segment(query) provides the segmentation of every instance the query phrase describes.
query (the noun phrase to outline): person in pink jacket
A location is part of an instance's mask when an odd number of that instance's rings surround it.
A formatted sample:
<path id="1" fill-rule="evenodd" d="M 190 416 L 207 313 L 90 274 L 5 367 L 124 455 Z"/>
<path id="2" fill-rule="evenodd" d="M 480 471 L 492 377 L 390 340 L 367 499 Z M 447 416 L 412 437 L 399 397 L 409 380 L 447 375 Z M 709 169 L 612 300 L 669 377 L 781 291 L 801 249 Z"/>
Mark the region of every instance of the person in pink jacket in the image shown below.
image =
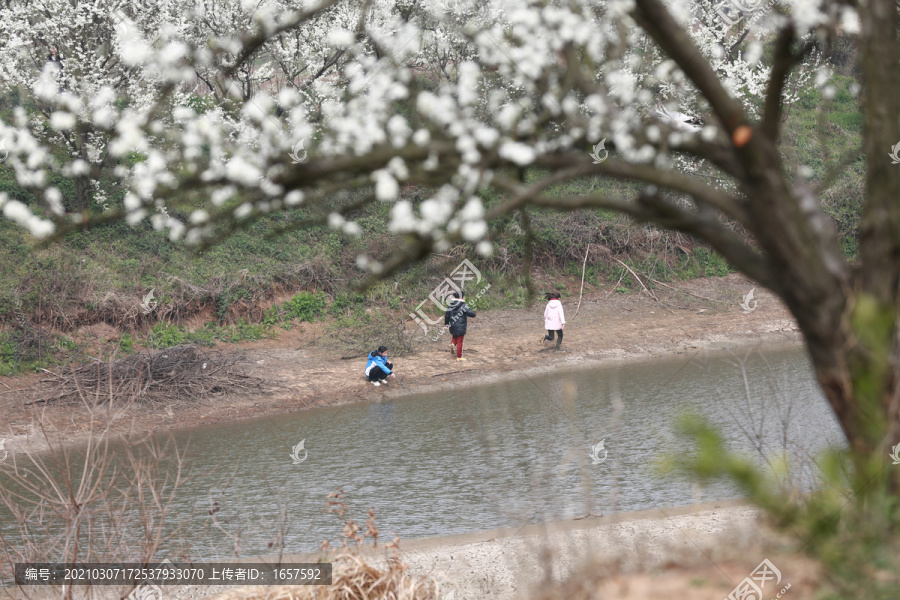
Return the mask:
<path id="1" fill-rule="evenodd" d="M 542 337 L 542 341 L 554 341 L 554 333 L 557 337 L 556 350 L 559 350 L 563 339 L 563 332 L 565 325 L 565 318 L 563 308 L 560 299 L 561 295 L 557 292 L 552 292 L 547 294 L 548 302 L 546 306 L 544 314 L 545 322 L 545 327 L 548 331 L 548 335 Z"/>

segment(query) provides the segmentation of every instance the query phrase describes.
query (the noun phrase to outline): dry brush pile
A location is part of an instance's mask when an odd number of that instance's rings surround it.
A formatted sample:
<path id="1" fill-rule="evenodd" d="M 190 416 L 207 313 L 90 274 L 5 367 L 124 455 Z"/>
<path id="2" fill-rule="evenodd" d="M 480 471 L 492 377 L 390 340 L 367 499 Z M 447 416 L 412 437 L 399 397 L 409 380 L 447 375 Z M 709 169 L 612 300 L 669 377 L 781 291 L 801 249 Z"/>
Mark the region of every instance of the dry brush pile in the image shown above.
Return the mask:
<path id="1" fill-rule="evenodd" d="M 382 345 L 388 346 L 392 356 L 399 357 L 408 356 L 415 353 L 416 347 L 422 342 L 419 328 L 406 321 L 406 315 L 387 314 L 353 322 L 341 322 L 331 327 L 327 336 L 321 338 L 322 346 L 340 353 L 343 361 L 366 356 L 373 350 Z"/>
<path id="2" fill-rule="evenodd" d="M 245 368 L 246 360 L 242 353 L 205 349 L 194 345 L 182 345 L 159 351 L 146 351 L 106 362 L 99 360 L 93 364 L 70 367 L 58 373 L 43 370 L 47 375 L 36 386 L 32 403 L 72 402 L 82 400 L 91 400 L 96 404 L 126 399 L 142 403 L 182 400 L 200 401 L 214 395 L 229 393 L 250 393 L 269 387 L 271 382 L 247 373 Z"/>

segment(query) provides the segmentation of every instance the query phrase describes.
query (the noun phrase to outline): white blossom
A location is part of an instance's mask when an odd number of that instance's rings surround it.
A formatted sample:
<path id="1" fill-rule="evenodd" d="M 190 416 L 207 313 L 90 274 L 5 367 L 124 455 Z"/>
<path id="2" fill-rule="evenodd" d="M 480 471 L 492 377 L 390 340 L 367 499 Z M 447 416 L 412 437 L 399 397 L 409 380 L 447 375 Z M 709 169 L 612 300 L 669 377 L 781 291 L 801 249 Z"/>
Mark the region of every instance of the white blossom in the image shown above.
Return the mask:
<path id="1" fill-rule="evenodd" d="M 298 205 L 302 203 L 304 199 L 304 195 L 301 191 L 297 190 L 293 190 L 285 196 L 285 204 L 289 206 L 294 206 Z"/>
<path id="2" fill-rule="evenodd" d="M 337 213 L 330 213 L 328 216 L 328 225 L 334 229 L 338 229 L 342 227 L 345 223 L 345 218 L 341 215 Z"/>
<path id="3" fill-rule="evenodd" d="M 423 146 L 427 145 L 430 141 L 430 132 L 426 129 L 418 129 L 413 136 L 413 142 L 419 146 Z"/>
<path id="4" fill-rule="evenodd" d="M 52 113 L 50 121 L 51 126 L 58 131 L 70 130 L 74 128 L 76 124 L 76 116 L 67 112 L 57 111 Z"/>
<path id="5" fill-rule="evenodd" d="M 329 33 L 328 40 L 332 45 L 343 48 L 351 46 L 355 42 L 355 37 L 352 32 L 342 29 L 334 29 Z"/>
<path id="6" fill-rule="evenodd" d="M 461 230 L 463 238 L 471 242 L 479 240 L 487 233 L 488 227 L 486 222 L 482 220 L 477 221 L 470 221 L 463 224 Z"/>
<path id="7" fill-rule="evenodd" d="M 64 209 L 62 201 L 63 197 L 59 189 L 55 187 L 46 188 L 45 195 L 48 205 L 53 213 L 57 215 L 61 215 L 64 213 Z"/>
<path id="8" fill-rule="evenodd" d="M 353 236 L 358 236 L 362 234 L 362 229 L 358 223 L 354 222 L 346 222 L 343 227 L 343 231 L 347 234 Z"/>
<path id="9" fill-rule="evenodd" d="M 402 233 L 412 231 L 416 225 L 416 220 L 413 212 L 412 205 L 409 201 L 401 200 L 394 205 L 391 211 L 391 219 L 388 225 L 388 229 L 395 233 Z"/>
<path id="10" fill-rule="evenodd" d="M 194 225 L 204 224 L 209 221 L 210 216 L 208 212 L 202 209 L 198 209 L 190 215 L 190 223 Z"/>
<path id="11" fill-rule="evenodd" d="M 389 230 L 428 238 L 438 249 L 460 236 L 486 255 L 491 251 L 480 193 L 495 175 L 542 164 L 559 165 L 586 159 L 585 149 L 604 139 L 619 161 L 692 172 L 710 168 L 681 145 L 721 143 L 717 122 L 678 128 L 652 116 L 657 101 L 673 113 L 707 116 L 711 111 L 681 70 L 630 17 L 634 1 L 525 3 L 508 0 L 421 3 L 421 10 L 402 15 L 395 2 L 338 3 L 287 30 L 281 29 L 304 4 L 283 0 L 201 3 L 165 0 L 118 23 L 109 15 L 121 0 L 74 3 L 61 0 L 38 3 L 12 2 L 0 8 L 5 35 L 0 39 L 0 92 L 20 87 L 44 113 L 13 107 L 11 124 L 0 122 L 0 130 L 19 184 L 42 192 L 48 209 L 58 214 L 61 193 L 48 185 L 58 177 L 93 176 L 86 201 L 105 209 L 113 204 L 113 189 L 125 189 L 123 204 L 130 225 L 147 218 L 155 229 L 194 244 L 209 236 L 226 205 L 237 220 L 323 201 L 319 190 L 335 187 L 365 194 L 373 184 L 375 199 L 392 202 Z M 755 119 L 771 73 L 762 49 L 789 20 L 803 36 L 824 24 L 854 35 L 860 29 L 856 11 L 845 7 L 826 14 L 819 0 L 783 0 L 784 17 L 763 6 L 729 29 L 691 17 L 694 0 L 674 0 L 666 4 L 716 76 L 751 119 Z M 831 75 L 814 55 L 793 70 L 782 102 L 790 105 L 814 80 L 826 98 L 836 94 Z M 185 224 L 166 212 L 166 202 L 185 181 L 201 182 L 203 189 Z M 46 232 L 49 223 L 5 200 L 3 215 L 31 231 Z M 438 192 L 417 206 L 400 197 L 401 185 L 424 182 Z M 81 48 L 50 65 L 38 40 L 58 40 L 64 49 Z M 361 228 L 329 207 L 328 224 L 349 235 L 361 235 Z M 232 68 L 245 49 L 244 42 L 260 34 L 272 36 L 251 51 L 251 68 Z M 302 162 L 292 149 L 303 139 Z M 568 65 L 569 50 L 579 59 Z"/>
<path id="12" fill-rule="evenodd" d="M 520 166 L 525 166 L 532 163 L 536 159 L 536 154 L 533 148 L 525 144 L 517 142 L 508 142 L 501 145 L 498 152 L 501 157 L 507 159 Z"/>
<path id="13" fill-rule="evenodd" d="M 482 219 L 484 215 L 484 208 L 481 199 L 477 197 L 471 197 L 466 203 L 459 214 L 460 218 L 467 221 L 473 221 Z"/>
<path id="14" fill-rule="evenodd" d="M 395 178 L 387 170 L 381 169 L 372 174 L 375 181 L 375 195 L 378 200 L 387 201 L 395 199 L 399 193 L 399 186 Z"/>

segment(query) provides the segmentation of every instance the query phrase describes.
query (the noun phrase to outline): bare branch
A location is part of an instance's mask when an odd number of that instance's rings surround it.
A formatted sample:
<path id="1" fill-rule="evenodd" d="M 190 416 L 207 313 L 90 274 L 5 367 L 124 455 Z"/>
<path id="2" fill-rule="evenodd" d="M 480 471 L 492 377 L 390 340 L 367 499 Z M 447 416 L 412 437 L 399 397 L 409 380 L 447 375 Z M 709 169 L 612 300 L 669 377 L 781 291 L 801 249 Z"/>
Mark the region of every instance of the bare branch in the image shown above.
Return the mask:
<path id="1" fill-rule="evenodd" d="M 225 70 L 224 75 L 228 78 L 249 59 L 258 50 L 268 42 L 280 34 L 291 30 L 303 24 L 338 3 L 340 0 L 325 0 L 325 2 L 310 9 L 294 13 L 281 24 L 271 31 L 261 27 L 257 33 L 243 36 L 241 50 L 232 66 Z"/>
<path id="2" fill-rule="evenodd" d="M 592 164 L 588 156 L 579 160 L 585 165 L 586 173 L 601 174 L 624 180 L 640 181 L 675 190 L 689 195 L 699 203 L 706 205 L 719 211 L 749 229 L 753 230 L 754 225 L 749 213 L 731 197 L 694 179 L 676 171 L 665 171 L 649 166 L 609 160 L 597 165 Z M 550 156 L 541 159 L 536 163 L 540 166 L 560 168 L 564 165 L 572 163 L 572 156 Z"/>
<path id="3" fill-rule="evenodd" d="M 718 77 L 693 41 L 674 19 L 660 0 L 636 0 L 636 7 L 633 16 L 638 23 L 682 70 L 701 92 L 730 134 L 745 120 L 743 109 L 730 95 L 720 82 Z"/>
<path id="4" fill-rule="evenodd" d="M 761 133 L 770 139 L 773 143 L 777 142 L 781 123 L 782 96 L 786 82 L 792 68 L 801 62 L 815 47 L 815 40 L 807 42 L 802 49 L 795 53 L 791 52 L 791 47 L 796 38 L 796 33 L 792 23 L 780 31 L 775 44 L 774 62 L 772 69 L 766 94 L 764 113 L 761 128 Z"/>
<path id="5" fill-rule="evenodd" d="M 562 210 L 572 210 L 586 208 L 601 208 L 616 211 L 630 216 L 637 221 L 650 223 L 696 235 L 710 243 L 717 251 L 738 268 L 756 280 L 771 285 L 773 281 L 771 269 L 766 259 L 718 221 L 713 214 L 689 213 L 654 195 L 640 197 L 636 200 L 630 201 L 599 195 L 583 195 L 557 198 L 537 197 L 530 204 Z"/>

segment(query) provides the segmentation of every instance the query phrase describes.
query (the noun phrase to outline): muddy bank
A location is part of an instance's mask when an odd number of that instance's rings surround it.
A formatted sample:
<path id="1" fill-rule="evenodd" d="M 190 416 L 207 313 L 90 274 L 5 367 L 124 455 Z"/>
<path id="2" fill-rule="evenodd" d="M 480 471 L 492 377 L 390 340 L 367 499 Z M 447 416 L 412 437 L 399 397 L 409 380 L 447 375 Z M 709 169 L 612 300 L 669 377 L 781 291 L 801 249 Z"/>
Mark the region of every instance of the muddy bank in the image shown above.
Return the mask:
<path id="1" fill-rule="evenodd" d="M 156 432 L 263 416 L 276 416 L 310 408 L 364 401 L 386 401 L 404 395 L 491 382 L 500 379 L 671 355 L 699 356 L 704 351 L 758 344 L 786 343 L 803 346 L 797 327 L 786 308 L 771 294 L 740 275 L 675 283 L 655 291 L 655 299 L 644 293 L 620 294 L 602 290 L 583 297 L 579 308 L 577 296 L 563 300 L 568 321 L 562 351 L 556 352 L 549 342 L 543 342 L 543 301 L 529 308 L 483 312 L 470 321 L 464 349 L 465 362 L 458 362 L 449 350 L 449 336 L 441 336 L 437 342 L 420 345 L 415 355 L 394 360 L 397 379 L 376 389 L 363 378 L 365 357 L 345 361 L 325 343 L 327 334 L 323 324 L 309 324 L 279 333 L 278 339 L 240 344 L 238 348 L 247 354 L 250 371 L 273 382 L 273 392 L 246 397 L 225 396 L 202 401 L 174 397 L 166 404 L 103 407 L 94 413 L 94 422 L 109 423 L 108 433 L 116 434 Z M 2 378 L 0 389 L 0 438 L 6 438 L 6 450 L 19 451 L 26 444 L 41 448 L 41 423 L 47 434 L 72 443 L 85 439 L 91 427 L 91 411 L 86 405 L 27 406 L 28 394 L 18 390 L 33 382 L 33 378 Z M 754 287 L 756 302 L 749 313 L 741 307 L 742 297 Z M 371 340 L 373 349 L 383 340 Z"/>

